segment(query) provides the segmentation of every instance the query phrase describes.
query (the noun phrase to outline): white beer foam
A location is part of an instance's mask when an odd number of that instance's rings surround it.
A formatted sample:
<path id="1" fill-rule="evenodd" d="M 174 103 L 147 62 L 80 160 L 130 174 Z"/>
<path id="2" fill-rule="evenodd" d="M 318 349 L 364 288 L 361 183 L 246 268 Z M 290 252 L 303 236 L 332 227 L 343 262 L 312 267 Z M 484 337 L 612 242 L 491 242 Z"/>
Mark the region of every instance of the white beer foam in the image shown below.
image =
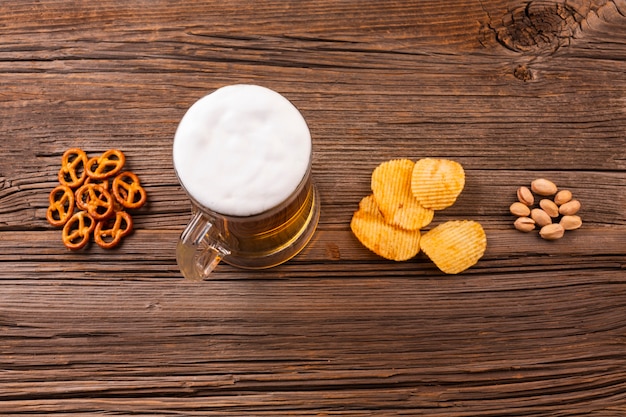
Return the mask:
<path id="1" fill-rule="evenodd" d="M 174 167 L 182 184 L 193 199 L 206 208 L 222 214 L 236 216 L 247 216 L 260 213 L 279 205 L 294 192 L 306 174 L 311 156 L 311 136 L 306 122 L 295 106 L 280 94 L 264 87 L 253 85 L 240 84 L 223 87 L 200 99 L 190 107 L 180 122 L 174 137 L 173 154 Z"/>

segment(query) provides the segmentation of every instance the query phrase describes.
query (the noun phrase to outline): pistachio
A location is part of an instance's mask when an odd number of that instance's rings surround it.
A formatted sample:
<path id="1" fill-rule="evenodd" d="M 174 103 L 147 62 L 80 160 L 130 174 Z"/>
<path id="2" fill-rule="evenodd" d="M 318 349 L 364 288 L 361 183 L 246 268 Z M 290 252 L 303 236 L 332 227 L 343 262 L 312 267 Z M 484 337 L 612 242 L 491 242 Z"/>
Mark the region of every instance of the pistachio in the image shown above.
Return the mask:
<path id="1" fill-rule="evenodd" d="M 552 219 L 544 210 L 537 208 L 531 210 L 531 217 L 539 227 L 543 227 L 547 225 L 552 224 Z"/>
<path id="2" fill-rule="evenodd" d="M 568 202 L 572 199 L 572 195 L 571 191 L 567 190 L 560 190 L 556 195 L 554 198 L 554 202 L 559 206 Z"/>
<path id="3" fill-rule="evenodd" d="M 557 223 L 553 223 L 542 227 L 540 231 L 540 235 L 543 239 L 550 240 L 556 240 L 561 238 L 564 234 L 565 230 L 561 224 Z"/>
<path id="4" fill-rule="evenodd" d="M 552 182 L 543 178 L 532 181 L 531 186 L 531 190 L 537 194 L 543 196 L 547 196 L 554 195 L 557 191 L 557 186 Z"/>
<path id="5" fill-rule="evenodd" d="M 559 208 L 555 202 L 549 199 L 544 199 L 540 200 L 539 205 L 550 217 L 555 218 L 559 216 Z"/>
<path id="6" fill-rule="evenodd" d="M 566 215 L 561 218 L 560 223 L 564 230 L 574 230 L 580 228 L 582 225 L 582 220 L 580 216 L 574 215 Z"/>
<path id="7" fill-rule="evenodd" d="M 515 202 L 511 204 L 510 208 L 510 212 L 514 215 L 522 217 L 529 216 L 531 211 L 529 207 L 524 204 L 520 202 Z"/>
<path id="8" fill-rule="evenodd" d="M 577 200 L 572 200 L 564 204 L 559 207 L 559 213 L 562 215 L 572 215 L 576 214 L 579 210 L 581 206 L 581 203 Z"/>
<path id="9" fill-rule="evenodd" d="M 525 232 L 529 232 L 535 229 L 535 222 L 532 218 L 526 217 L 519 217 L 514 223 L 515 228 L 520 231 Z"/>
<path id="10" fill-rule="evenodd" d="M 530 232 L 538 228 L 541 237 L 548 240 L 555 240 L 563 237 L 565 231 L 577 229 L 582 226 L 582 218 L 575 214 L 581 209 L 581 202 L 574 199 L 571 191 L 566 189 L 558 190 L 556 184 L 544 178 L 538 178 L 531 182 L 530 187 L 521 186 L 517 190 L 517 201 L 510 206 L 510 212 L 518 217 L 514 223 L 515 229 L 524 232 Z M 537 205 L 536 200 L 539 200 Z"/>
<path id="11" fill-rule="evenodd" d="M 522 186 L 517 191 L 517 197 L 519 201 L 520 202 L 527 206 L 532 206 L 534 203 L 534 197 L 531 191 L 528 187 Z"/>

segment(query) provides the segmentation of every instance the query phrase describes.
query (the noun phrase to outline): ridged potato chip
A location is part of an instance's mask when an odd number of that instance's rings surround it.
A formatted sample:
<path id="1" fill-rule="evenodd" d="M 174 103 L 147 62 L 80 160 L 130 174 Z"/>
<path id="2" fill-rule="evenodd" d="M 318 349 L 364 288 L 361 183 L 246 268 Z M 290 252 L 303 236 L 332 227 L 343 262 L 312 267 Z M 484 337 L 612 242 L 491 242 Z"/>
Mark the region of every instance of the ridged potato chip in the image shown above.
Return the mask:
<path id="1" fill-rule="evenodd" d="M 399 261 L 407 260 L 416 256 L 420 249 L 420 242 L 421 232 L 418 230 L 411 231 L 396 227 L 387 223 L 382 215 L 378 210 L 374 197 L 371 195 L 362 199 L 359 204 L 359 208 L 354 214 L 350 224 L 352 232 L 363 245 L 373 252 L 382 257 L 390 260 Z"/>
<path id="2" fill-rule="evenodd" d="M 375 199 L 373 195 L 370 195 L 363 198 L 359 203 L 359 211 L 370 214 L 376 216 L 383 216 L 379 209 Z"/>
<path id="3" fill-rule="evenodd" d="M 407 230 L 415 230 L 423 228 L 432 221 L 434 214 L 433 210 L 424 207 L 414 198 L 411 188 L 411 180 L 415 163 L 407 159 L 397 159 L 384 162 L 374 169 L 371 179 L 371 188 L 377 204 L 385 220 L 389 223 Z"/>
<path id="4" fill-rule="evenodd" d="M 462 166 L 457 162 L 444 159 L 440 159 L 424 158 L 417 161 L 414 166 L 412 173 L 410 186 L 412 191 L 413 196 L 417 199 L 422 206 L 435 210 L 441 210 L 450 206 L 454 203 L 464 187 L 465 183 L 465 174 Z"/>
<path id="5" fill-rule="evenodd" d="M 476 264 L 483 255 L 487 244 L 486 235 L 481 225 L 477 222 L 469 220 L 456 220 L 443 223 L 423 234 L 421 240 L 421 248 L 426 255 L 431 259 L 440 270 L 448 274 L 457 274 Z"/>

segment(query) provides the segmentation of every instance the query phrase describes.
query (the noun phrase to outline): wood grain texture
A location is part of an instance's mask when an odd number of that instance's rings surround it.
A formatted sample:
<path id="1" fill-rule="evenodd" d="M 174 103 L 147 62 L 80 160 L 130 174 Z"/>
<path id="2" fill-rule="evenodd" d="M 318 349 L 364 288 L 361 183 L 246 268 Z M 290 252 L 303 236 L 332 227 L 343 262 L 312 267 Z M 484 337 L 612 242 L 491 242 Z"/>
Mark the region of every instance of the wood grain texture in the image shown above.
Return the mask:
<path id="1" fill-rule="evenodd" d="M 508 416 L 617 416 L 626 414 L 626 1 L 611 1 L 328 1 L 118 1 L 2 0 L 0 10 L 0 414 L 64 415 L 355 416 L 375 415 Z M 188 105 L 223 84 L 260 83 L 281 92 L 301 110 L 311 128 L 314 144 L 313 174 L 323 200 L 320 226 L 310 245 L 292 261 L 271 270 L 241 271 L 222 263 L 210 281 L 198 284 L 183 281 L 175 263 L 175 243 L 189 217 L 190 205 L 174 174 L 171 159 L 172 136 Z M 444 276 L 422 255 L 402 264 L 384 261 L 362 247 L 348 230 L 351 215 L 368 191 L 371 171 L 384 159 L 428 157 L 454 158 L 466 168 L 467 186 L 454 206 L 437 215 L 434 223 L 461 218 L 480 220 L 488 234 L 488 251 L 477 265 L 459 276 Z M 114 147 L 124 150 L 128 167 L 142 177 L 150 203 L 135 213 L 136 232 L 114 251 L 94 247 L 74 254 L 61 247 L 60 232 L 45 222 L 48 193 L 54 186 L 62 152 L 77 145 L 92 155 Z M 581 202 L 584 227 L 553 243 L 514 230 L 508 209 L 518 187 L 541 175 L 572 191 Z"/>

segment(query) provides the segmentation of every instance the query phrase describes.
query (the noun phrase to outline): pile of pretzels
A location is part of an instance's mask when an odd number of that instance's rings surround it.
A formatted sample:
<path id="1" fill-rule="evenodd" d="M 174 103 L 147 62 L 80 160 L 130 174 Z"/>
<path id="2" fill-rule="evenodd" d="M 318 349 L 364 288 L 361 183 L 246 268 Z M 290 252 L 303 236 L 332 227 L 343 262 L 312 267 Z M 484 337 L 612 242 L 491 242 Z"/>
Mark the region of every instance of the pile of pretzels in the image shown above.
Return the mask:
<path id="1" fill-rule="evenodd" d="M 133 230 L 133 221 L 127 210 L 140 208 L 145 204 L 147 197 L 145 189 L 141 186 L 139 178 L 131 171 L 122 172 L 125 162 L 125 155 L 120 150 L 114 149 L 108 150 L 98 156 L 89 158 L 85 152 L 78 148 L 71 148 L 64 152 L 58 174 L 59 185 L 50 192 L 46 218 L 51 225 L 62 228 L 62 242 L 68 249 L 77 250 L 84 248 L 90 241 L 92 235 L 96 243 L 102 248 L 109 249 L 114 247 Z"/>

